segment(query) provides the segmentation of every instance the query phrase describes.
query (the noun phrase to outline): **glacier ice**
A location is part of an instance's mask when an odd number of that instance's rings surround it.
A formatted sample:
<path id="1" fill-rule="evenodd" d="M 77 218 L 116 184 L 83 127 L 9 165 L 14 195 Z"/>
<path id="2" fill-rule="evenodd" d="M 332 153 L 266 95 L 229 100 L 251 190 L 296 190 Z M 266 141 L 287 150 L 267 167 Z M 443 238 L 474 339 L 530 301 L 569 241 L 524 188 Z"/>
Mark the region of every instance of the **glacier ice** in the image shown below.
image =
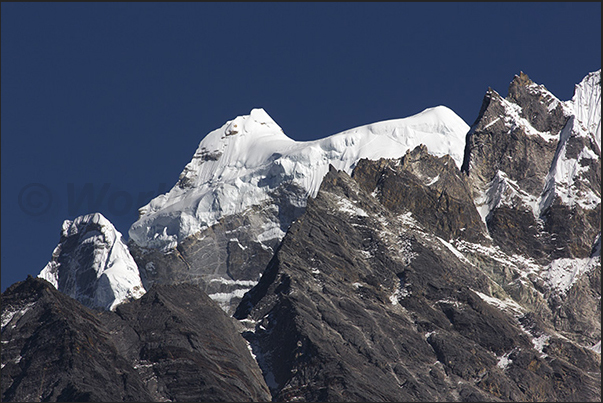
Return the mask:
<path id="1" fill-rule="evenodd" d="M 426 145 L 430 153 L 437 156 L 450 155 L 460 168 L 463 158 L 465 139 L 469 126 L 451 110 L 443 106 L 437 106 L 410 117 L 379 122 L 355 128 L 318 140 L 303 142 L 290 139 L 263 109 L 253 109 L 249 115 L 240 116 L 209 133 L 200 143 L 191 161 L 185 166 L 176 185 L 166 194 L 160 195 L 140 209 L 140 217 L 130 228 L 128 236 L 140 246 L 167 251 L 189 236 L 216 223 L 223 217 L 242 212 L 269 199 L 271 190 L 285 184 L 292 184 L 303 192 L 290 195 L 296 200 L 289 200 L 294 205 L 304 208 L 307 197 L 314 197 L 331 164 L 336 169 L 350 173 L 360 159 L 398 158 L 420 144 Z"/>

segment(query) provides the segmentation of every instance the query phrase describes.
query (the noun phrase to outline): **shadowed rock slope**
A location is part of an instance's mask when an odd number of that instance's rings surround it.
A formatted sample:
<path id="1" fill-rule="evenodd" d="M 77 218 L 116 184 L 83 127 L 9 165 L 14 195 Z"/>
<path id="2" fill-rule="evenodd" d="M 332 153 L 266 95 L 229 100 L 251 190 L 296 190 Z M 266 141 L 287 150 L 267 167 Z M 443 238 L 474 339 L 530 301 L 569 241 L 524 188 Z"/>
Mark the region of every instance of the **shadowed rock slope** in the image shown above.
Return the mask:
<path id="1" fill-rule="evenodd" d="M 26 281 L 11 286 L 2 296 L 2 401 L 265 401 L 271 399 L 259 369 L 233 322 L 222 310 L 197 287 L 189 284 L 154 287 L 137 301 L 120 305 L 115 312 L 94 312 L 59 292 L 46 281 L 29 277 Z"/>
<path id="2" fill-rule="evenodd" d="M 250 342 L 275 400 L 336 401 L 576 401 L 600 399 L 600 355 L 555 333 L 552 324 L 511 299 L 500 285 L 479 266 L 477 255 L 484 262 L 495 257 L 483 252 L 467 257 L 436 233 L 447 237 L 480 221 L 472 203 L 461 203 L 470 199 L 470 190 L 457 167 L 450 168 L 446 157 L 436 159 L 419 147 L 398 161 L 366 161 L 359 163 L 352 178 L 345 173 L 332 169 L 324 180 L 317 197 L 309 200 L 306 213 L 293 224 L 257 286 L 244 297 L 235 315 L 250 326 L 245 336 Z M 478 224 L 465 236 L 479 243 L 462 242 L 487 249 L 492 247 Z M 424 212 L 436 217 L 450 210 L 463 210 L 456 220 L 444 225 Z M 397 197 L 405 192 L 400 186 L 414 187 L 412 194 L 420 197 Z M 443 183 L 432 189 L 439 174 Z M 394 193 L 392 183 L 398 183 Z"/>

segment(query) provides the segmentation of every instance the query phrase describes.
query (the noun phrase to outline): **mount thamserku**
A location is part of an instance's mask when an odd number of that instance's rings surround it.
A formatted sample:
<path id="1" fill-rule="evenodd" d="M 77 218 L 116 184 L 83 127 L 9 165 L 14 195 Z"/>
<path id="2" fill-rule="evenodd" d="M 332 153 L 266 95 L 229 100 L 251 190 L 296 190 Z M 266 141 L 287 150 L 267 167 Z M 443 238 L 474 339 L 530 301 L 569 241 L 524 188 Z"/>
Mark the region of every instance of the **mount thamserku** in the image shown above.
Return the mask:
<path id="1" fill-rule="evenodd" d="M 471 127 L 444 105 L 428 109 L 415 116 L 375 123 L 309 142 L 294 141 L 260 108 L 238 117 L 205 136 L 173 188 L 141 208 L 139 219 L 130 227 L 128 242 L 100 212 L 64 221 L 60 241 L 40 275 L 12 285 L 2 295 L 2 401 L 601 401 L 601 70 L 588 74 L 575 88 L 572 100 L 562 101 L 522 73 L 512 79 L 506 99 L 490 88 Z"/>

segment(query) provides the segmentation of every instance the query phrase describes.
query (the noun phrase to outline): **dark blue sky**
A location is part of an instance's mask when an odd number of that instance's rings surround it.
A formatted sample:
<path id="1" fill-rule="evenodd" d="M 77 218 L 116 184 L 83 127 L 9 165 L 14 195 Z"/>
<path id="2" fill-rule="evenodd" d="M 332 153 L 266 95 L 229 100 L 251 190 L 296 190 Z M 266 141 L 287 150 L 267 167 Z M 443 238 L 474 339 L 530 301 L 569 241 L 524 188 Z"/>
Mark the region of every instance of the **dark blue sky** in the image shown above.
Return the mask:
<path id="1" fill-rule="evenodd" d="M 359 125 L 412 115 L 432 106 L 447 105 L 471 125 L 477 116 L 484 93 L 489 86 L 505 96 L 512 77 L 522 71 L 563 100 L 571 99 L 574 85 L 588 73 L 601 67 L 601 3 L 97 3 L 1 3 L 1 261 L 2 289 L 42 270 L 58 243 L 62 220 L 99 210 L 126 236 L 129 225 L 137 219 L 137 208 L 173 186 L 205 134 L 253 108 L 262 106 L 292 139 L 301 140 L 321 138 Z M 87 197 L 92 190 L 97 202 Z"/>

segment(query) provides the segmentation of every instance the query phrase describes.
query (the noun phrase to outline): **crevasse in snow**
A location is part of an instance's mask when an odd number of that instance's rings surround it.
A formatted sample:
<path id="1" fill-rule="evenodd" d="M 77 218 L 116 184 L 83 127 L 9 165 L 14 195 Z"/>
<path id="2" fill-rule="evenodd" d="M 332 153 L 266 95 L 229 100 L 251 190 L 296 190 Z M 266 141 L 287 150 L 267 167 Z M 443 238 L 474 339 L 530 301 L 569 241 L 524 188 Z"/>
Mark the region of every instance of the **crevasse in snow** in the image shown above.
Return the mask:
<path id="1" fill-rule="evenodd" d="M 168 193 L 158 196 L 140 210 L 140 217 L 130 228 L 129 235 L 139 246 L 168 250 L 176 246 L 179 241 L 218 222 L 221 217 L 239 213 L 268 199 L 270 190 L 289 182 L 306 192 L 291 203 L 304 207 L 307 197 L 316 195 L 321 182 L 331 165 L 350 174 L 359 159 L 399 158 L 419 144 L 425 144 L 431 154 L 438 156 L 450 154 L 459 168 L 462 162 L 466 134 L 469 127 L 459 116 L 445 106 L 437 106 L 407 118 L 379 122 L 352 129 L 315 141 L 301 142 L 290 139 L 263 109 L 253 109 L 249 115 L 240 116 L 209 133 L 200 143 L 190 163 L 186 165 L 177 183 Z"/>

